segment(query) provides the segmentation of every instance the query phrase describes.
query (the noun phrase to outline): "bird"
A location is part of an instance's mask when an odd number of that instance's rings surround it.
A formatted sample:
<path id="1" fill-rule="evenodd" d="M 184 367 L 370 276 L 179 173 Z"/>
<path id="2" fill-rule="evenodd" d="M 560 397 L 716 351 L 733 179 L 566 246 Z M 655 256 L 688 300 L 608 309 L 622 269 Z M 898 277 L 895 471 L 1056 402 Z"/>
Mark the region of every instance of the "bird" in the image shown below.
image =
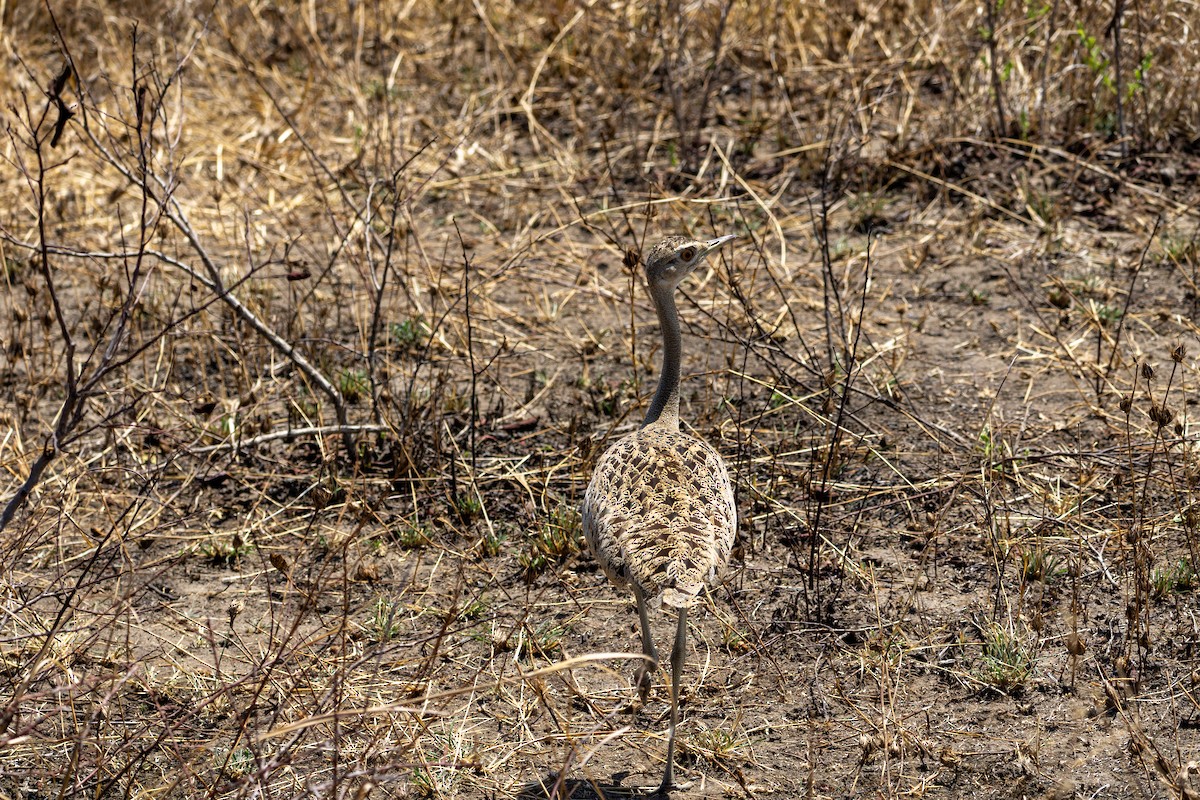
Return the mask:
<path id="1" fill-rule="evenodd" d="M 682 345 L 675 293 L 681 281 L 735 235 L 704 240 L 672 235 L 652 248 L 644 261 L 644 272 L 661 328 L 664 358 L 656 390 L 640 428 L 618 440 L 599 459 L 585 493 L 581 511 L 585 539 L 592 554 L 610 581 L 619 587 L 631 586 L 638 610 L 644 660 L 635 676 L 643 702 L 648 696 L 652 672 L 658 669 L 658 656 L 649 627 L 648 604 L 660 598 L 662 605 L 677 610 L 676 632 L 671 657 L 670 717 L 666 766 L 657 794 L 664 794 L 674 788 L 674 760 L 681 670 L 684 664 L 688 609 L 695 605 L 704 586 L 727 562 L 734 542 L 737 519 L 733 487 L 726 465 L 716 448 L 680 429 L 679 390 Z"/>

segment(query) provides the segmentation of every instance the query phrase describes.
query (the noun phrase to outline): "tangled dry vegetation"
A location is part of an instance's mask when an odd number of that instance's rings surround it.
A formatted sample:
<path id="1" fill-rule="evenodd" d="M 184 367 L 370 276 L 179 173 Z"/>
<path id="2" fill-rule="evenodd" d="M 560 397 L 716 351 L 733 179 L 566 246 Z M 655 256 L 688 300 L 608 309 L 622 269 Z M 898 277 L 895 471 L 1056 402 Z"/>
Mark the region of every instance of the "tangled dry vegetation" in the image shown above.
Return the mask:
<path id="1" fill-rule="evenodd" d="M 6 71 L 0 217 L 0 797 L 629 797 L 661 771 L 667 699 L 662 674 L 645 708 L 629 685 L 637 617 L 579 549 L 578 501 L 598 452 L 639 420 L 658 358 L 654 318 L 635 267 L 637 251 L 668 232 L 741 237 L 684 290 L 685 418 L 731 462 L 742 520 L 734 561 L 693 622 L 681 731 L 683 796 L 1197 798 L 1200 749 L 1196 400 L 1200 50 L 1195 2 L 657 2 L 61 2 L 0 4 Z"/>

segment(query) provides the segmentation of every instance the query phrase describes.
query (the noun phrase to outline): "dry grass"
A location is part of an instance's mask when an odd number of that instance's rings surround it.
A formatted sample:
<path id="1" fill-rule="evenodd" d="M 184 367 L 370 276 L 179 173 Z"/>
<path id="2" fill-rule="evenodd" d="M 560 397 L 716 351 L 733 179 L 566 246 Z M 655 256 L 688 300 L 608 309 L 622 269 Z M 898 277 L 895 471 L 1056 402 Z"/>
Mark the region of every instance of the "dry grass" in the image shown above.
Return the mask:
<path id="1" fill-rule="evenodd" d="M 663 233 L 740 233 L 737 245 L 685 287 L 685 416 L 734 466 L 742 523 L 735 561 L 698 619 L 685 682 L 681 770 L 699 797 L 1197 797 L 1200 742 L 1198 459 L 1195 422 L 1197 326 L 1200 51 L 1191 2 L 1111 5 L 1050 3 L 487 3 L 96 3 L 0 4 L 0 43 L 8 59 L 0 214 L 0 498 L 13 516 L 0 526 L 0 798 L 154 796 L 623 797 L 658 774 L 665 746 L 664 686 L 639 710 L 629 685 L 637 619 L 579 549 L 577 504 L 596 456 L 637 421 L 659 359 L 653 313 L 633 265 L 638 251 Z"/>

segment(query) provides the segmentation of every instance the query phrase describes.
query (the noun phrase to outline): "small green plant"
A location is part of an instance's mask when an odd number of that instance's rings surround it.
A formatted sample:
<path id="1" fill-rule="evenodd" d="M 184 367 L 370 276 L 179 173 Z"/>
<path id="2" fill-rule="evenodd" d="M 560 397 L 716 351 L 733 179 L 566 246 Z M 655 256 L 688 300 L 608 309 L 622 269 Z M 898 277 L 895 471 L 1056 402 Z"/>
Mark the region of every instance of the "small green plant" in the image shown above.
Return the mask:
<path id="1" fill-rule="evenodd" d="M 991 686 L 1004 690 L 1019 686 L 1024 683 L 1031 673 L 1034 665 L 1034 657 L 1030 647 L 1014 632 L 998 624 L 992 624 L 983 634 L 983 642 L 981 660 L 976 676 L 981 681 Z"/>
<path id="2" fill-rule="evenodd" d="M 418 767 L 413 769 L 412 778 L 413 797 L 422 798 L 436 798 L 440 793 L 437 780 L 432 771 Z"/>
<path id="3" fill-rule="evenodd" d="M 342 370 L 338 375 L 338 389 L 347 401 L 353 403 L 360 401 L 369 393 L 369 379 L 366 371 L 362 369 L 354 369 L 348 368 Z"/>
<path id="4" fill-rule="evenodd" d="M 235 534 L 227 541 L 219 540 L 206 542 L 200 545 L 199 550 L 214 566 L 225 567 L 234 567 L 242 557 L 253 550 L 253 545 L 243 539 L 240 534 Z"/>
<path id="5" fill-rule="evenodd" d="M 429 545 L 431 538 L 426 526 L 404 522 L 393 534 L 396 544 L 405 549 L 421 549 Z"/>
<path id="6" fill-rule="evenodd" d="M 1165 569 L 1155 569 L 1152 578 L 1152 594 L 1157 599 L 1161 599 L 1170 594 L 1185 592 L 1198 587 L 1197 576 L 1190 563 L 1187 559 L 1181 559 L 1173 565 Z"/>
<path id="7" fill-rule="evenodd" d="M 1080 24 L 1075 31 L 1082 47 L 1084 63 L 1110 95 L 1116 95 L 1118 90 L 1115 80 L 1111 62 L 1104 54 L 1100 42 Z M 1147 77 L 1153 63 L 1153 53 L 1145 53 L 1134 68 L 1132 78 L 1123 88 L 1123 99 L 1128 102 L 1145 87 Z M 1106 118 L 1100 128 L 1106 128 L 1110 124 Z"/>
<path id="8" fill-rule="evenodd" d="M 494 557 L 500 554 L 503 548 L 503 544 L 507 537 L 494 530 L 490 529 L 484 533 L 477 546 L 479 554 L 484 557 Z"/>
<path id="9" fill-rule="evenodd" d="M 540 625 L 536 630 L 532 630 L 527 626 L 523 626 L 514 633 L 507 636 L 497 637 L 493 631 L 491 638 L 481 634 L 473 637 L 480 641 L 487 641 L 499 652 L 512 652 L 516 659 L 524 658 L 531 660 L 539 656 L 551 658 L 561 653 L 562 641 L 568 630 L 560 625 L 551 622 Z"/>
<path id="10" fill-rule="evenodd" d="M 1020 139 L 1027 141 L 1030 139 L 1030 134 L 1032 130 L 1032 122 L 1029 114 L 1027 110 L 1023 108 L 1019 110 L 1017 121 L 1018 127 L 1018 135 Z"/>
<path id="11" fill-rule="evenodd" d="M 480 501 L 476 496 L 467 494 L 457 495 L 454 501 L 455 509 L 460 517 L 465 521 L 469 521 L 480 516 L 482 512 L 482 505 Z"/>
<path id="12" fill-rule="evenodd" d="M 747 633 L 734 627 L 729 625 L 724 625 L 722 633 L 722 642 L 727 651 L 732 654 L 743 654 L 753 650 L 753 645 Z"/>
<path id="13" fill-rule="evenodd" d="M 562 639 L 566 633 L 566 629 L 560 625 L 552 623 L 546 623 L 539 626 L 532 637 L 535 647 L 526 647 L 526 655 L 531 656 L 535 655 L 554 656 L 561 652 Z"/>
<path id="14" fill-rule="evenodd" d="M 1020 550 L 1020 566 L 1022 581 L 1035 581 L 1048 582 L 1063 572 L 1061 565 L 1063 560 L 1058 556 L 1045 550 L 1040 543 L 1031 548 Z"/>
<path id="15" fill-rule="evenodd" d="M 481 618 L 489 611 L 490 607 L 489 603 L 482 598 L 474 598 L 463 609 L 460 614 L 460 617 L 465 620 L 476 620 Z"/>
<path id="16" fill-rule="evenodd" d="M 521 567 L 523 575 L 528 582 L 532 582 L 539 576 L 549 568 L 551 562 L 545 555 L 538 550 L 535 546 L 526 551 L 519 554 L 518 561 Z"/>
<path id="17" fill-rule="evenodd" d="M 1173 263 L 1184 265 L 1188 265 L 1195 262 L 1200 251 L 1195 237 L 1189 237 L 1173 235 L 1164 235 L 1161 244 L 1164 256 Z"/>
<path id="18" fill-rule="evenodd" d="M 429 329 L 420 317 L 410 317 L 409 319 L 389 325 L 392 341 L 397 345 L 406 349 L 414 349 L 423 344 L 429 334 Z"/>
<path id="19" fill-rule="evenodd" d="M 1110 327 L 1121 320 L 1124 313 L 1122 309 L 1117 307 L 1106 304 L 1099 304 L 1094 301 L 1089 301 L 1093 308 L 1096 318 L 1102 327 Z"/>
<path id="20" fill-rule="evenodd" d="M 995 434 L 989 425 L 985 425 L 978 435 L 978 442 L 977 449 L 984 457 L 986 461 L 993 462 L 1003 459 L 1008 455 L 1004 442 Z M 1002 465 L 993 465 L 994 470 L 1003 471 Z"/>
<path id="21" fill-rule="evenodd" d="M 401 630 L 399 620 L 400 604 L 382 596 L 377 597 L 369 624 L 368 629 L 373 641 L 381 644 L 389 642 L 398 636 Z"/>
<path id="22" fill-rule="evenodd" d="M 430 731 L 420 739 L 419 760 L 422 765 L 414 767 L 411 774 L 411 784 L 407 796 L 432 799 L 460 795 L 456 789 L 466 771 L 463 766 L 479 764 L 479 757 L 469 749 L 462 733 L 458 731 L 445 732 Z"/>
<path id="23" fill-rule="evenodd" d="M 327 555 L 332 551 L 333 545 L 328 536 L 323 531 L 316 531 L 313 540 L 314 547 L 323 554 Z"/>
<path id="24" fill-rule="evenodd" d="M 574 510 L 564 505 L 556 508 L 542 524 L 534 535 L 530 538 L 528 548 L 517 557 L 526 580 L 531 582 L 552 565 L 563 562 L 572 555 L 580 551 L 580 519 Z"/>
<path id="25" fill-rule="evenodd" d="M 1153 61 L 1153 53 L 1146 53 L 1142 58 L 1134 71 L 1133 79 L 1126 88 L 1126 100 L 1132 99 L 1135 94 L 1145 86 L 1145 80 Z"/>
<path id="26" fill-rule="evenodd" d="M 691 754 L 714 765 L 720 765 L 738 758 L 744 744 L 733 731 L 727 728 L 713 728 L 699 731 L 692 737 L 686 748 Z"/>
<path id="27" fill-rule="evenodd" d="M 1081 23 L 1075 31 L 1083 48 L 1084 62 L 1096 77 L 1100 79 L 1103 85 L 1110 91 L 1115 91 L 1112 78 L 1109 72 L 1110 61 L 1104 56 L 1098 40 L 1086 31 Z"/>
<path id="28" fill-rule="evenodd" d="M 235 433 L 237 428 L 237 417 L 235 413 L 225 413 L 220 416 L 217 422 L 218 430 L 219 435 L 224 438 L 232 437 Z"/>
<path id="29" fill-rule="evenodd" d="M 249 748 L 243 747 L 235 750 L 231 753 L 226 748 L 218 748 L 214 750 L 214 756 L 218 759 L 224 761 L 224 774 L 231 778 L 241 778 L 255 770 L 255 760 L 253 752 Z"/>

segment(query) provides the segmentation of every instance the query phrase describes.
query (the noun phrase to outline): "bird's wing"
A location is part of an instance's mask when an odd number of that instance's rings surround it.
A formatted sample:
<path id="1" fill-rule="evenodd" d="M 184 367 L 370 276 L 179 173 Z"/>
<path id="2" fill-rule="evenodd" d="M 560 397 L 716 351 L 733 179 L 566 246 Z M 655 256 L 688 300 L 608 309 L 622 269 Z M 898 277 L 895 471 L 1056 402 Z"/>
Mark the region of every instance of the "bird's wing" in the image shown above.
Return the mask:
<path id="1" fill-rule="evenodd" d="M 706 443 L 680 432 L 658 430 L 650 426 L 620 441 L 602 457 L 584 500 L 584 528 L 589 544 L 608 575 L 617 582 L 634 579 L 648 596 L 662 594 L 664 603 L 674 606 L 691 606 L 708 577 L 726 562 L 733 543 L 736 521 L 732 486 L 720 455 Z"/>

